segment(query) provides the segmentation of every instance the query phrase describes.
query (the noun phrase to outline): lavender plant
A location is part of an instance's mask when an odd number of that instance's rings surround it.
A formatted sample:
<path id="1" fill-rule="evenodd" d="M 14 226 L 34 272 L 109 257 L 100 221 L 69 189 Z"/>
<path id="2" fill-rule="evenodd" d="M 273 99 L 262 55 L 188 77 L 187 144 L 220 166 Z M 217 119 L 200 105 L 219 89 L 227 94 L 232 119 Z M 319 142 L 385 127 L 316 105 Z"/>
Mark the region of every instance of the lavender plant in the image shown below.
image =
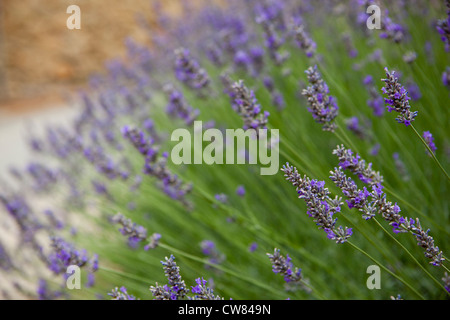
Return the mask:
<path id="1" fill-rule="evenodd" d="M 333 2 L 282 0 L 248 1 L 231 0 L 221 4 L 203 1 L 196 8 L 186 0 L 180 17 L 173 18 L 160 7 L 155 8 L 161 28 L 155 30 L 142 20 L 137 23 L 151 39 L 151 47 L 127 37 L 125 56 L 106 62 L 104 72 L 93 76 L 76 98 L 78 111 L 69 124 L 49 124 L 42 132 L 31 130 L 25 141 L 32 153 L 32 161 L 23 166 L 16 164 L 1 174 L 0 203 L 0 296 L 47 299 L 188 300 L 251 299 L 380 299 L 391 297 L 406 299 L 447 299 L 449 295 L 448 222 L 449 163 L 448 118 L 449 79 L 448 54 L 441 46 L 448 47 L 448 21 L 441 13 L 449 10 L 443 2 L 430 7 L 427 0 L 409 2 L 349 1 Z M 285 164 L 276 175 L 262 176 L 253 164 L 235 165 L 175 164 L 170 157 L 175 142 L 170 138 L 175 129 L 195 130 L 194 121 L 203 121 L 203 129 L 279 129 L 279 160 Z M 382 271 L 382 290 L 369 290 L 362 276 L 375 263 Z M 72 265 L 80 267 L 82 290 L 66 289 L 67 268 Z M 381 30 L 367 28 L 367 6 L 381 5 Z M 396 114 L 397 125 L 383 109 Z M 427 152 L 416 145 L 419 137 Z M 203 148 L 211 142 L 202 140 L 199 144 Z"/>

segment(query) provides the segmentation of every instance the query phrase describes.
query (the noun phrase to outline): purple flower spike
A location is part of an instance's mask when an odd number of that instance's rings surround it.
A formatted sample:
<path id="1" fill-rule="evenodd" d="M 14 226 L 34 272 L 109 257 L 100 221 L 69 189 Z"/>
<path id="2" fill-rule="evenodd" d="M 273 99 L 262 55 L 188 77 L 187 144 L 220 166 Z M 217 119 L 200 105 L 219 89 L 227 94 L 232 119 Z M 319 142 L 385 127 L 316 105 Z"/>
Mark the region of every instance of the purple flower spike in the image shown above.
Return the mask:
<path id="1" fill-rule="evenodd" d="M 127 290 L 125 287 L 121 287 L 120 289 L 116 287 L 117 288 L 113 289 L 111 293 L 108 293 L 112 300 L 137 300 L 135 299 L 137 298 L 132 295 L 128 294 Z"/>
<path id="2" fill-rule="evenodd" d="M 442 77 L 442 82 L 449 90 L 450 88 L 450 67 L 446 67 L 446 70 L 443 72 Z"/>
<path id="3" fill-rule="evenodd" d="M 266 253 L 272 264 L 272 271 L 276 274 L 280 274 L 284 279 L 286 285 L 292 289 L 296 289 L 296 286 L 300 286 L 307 291 L 311 290 L 305 286 L 303 282 L 303 278 L 301 270 L 293 265 L 291 258 L 286 254 L 286 258 L 281 255 L 279 249 L 275 248 L 273 254 Z"/>
<path id="4" fill-rule="evenodd" d="M 399 82 L 397 77 L 395 77 L 395 70 L 391 74 L 386 67 L 385 69 L 386 75 L 386 79 L 382 79 L 385 83 L 385 85 L 382 89 L 383 93 L 387 95 L 385 102 L 387 106 L 389 112 L 395 111 L 400 114 L 396 117 L 397 122 L 405 124 L 407 126 L 411 125 L 418 113 L 417 111 L 411 112 L 409 102 L 410 98 L 407 91 Z"/>
<path id="5" fill-rule="evenodd" d="M 236 190 L 236 194 L 241 197 L 245 196 L 246 191 L 244 187 L 245 186 L 240 185 Z"/>
<path id="6" fill-rule="evenodd" d="M 304 29 L 304 25 L 299 25 L 294 28 L 294 37 L 297 44 L 305 53 L 308 58 L 312 58 L 315 54 L 316 50 L 316 44 L 310 37 L 306 32 Z"/>
<path id="7" fill-rule="evenodd" d="M 435 145 L 433 136 L 432 135 L 429 131 L 424 131 L 423 134 L 423 138 L 433 153 L 435 153 L 437 149 L 436 145 Z M 429 154 L 428 150 L 427 151 Z"/>
<path id="8" fill-rule="evenodd" d="M 147 239 L 147 230 L 142 226 L 140 226 L 135 223 L 133 223 L 131 219 L 128 219 L 122 215 L 123 214 L 118 213 L 111 219 L 112 223 L 119 224 L 122 226 L 119 230 L 124 236 L 128 237 L 129 244 L 133 247 L 138 243 Z"/>
<path id="9" fill-rule="evenodd" d="M 351 234 L 346 227 L 336 227 L 337 218 L 332 217 L 336 212 L 340 212 L 342 203 L 340 198 L 336 197 L 332 200 L 329 190 L 325 186 L 324 181 L 311 180 L 305 176 L 302 178 L 298 172 L 297 168 L 292 166 L 288 163 L 281 168 L 284 173 L 286 180 L 290 181 L 296 188 L 299 197 L 305 200 L 307 207 L 307 213 L 315 222 L 319 229 L 323 229 L 327 234 L 328 238 L 332 239 L 337 243 L 345 243 Z"/>
<path id="10" fill-rule="evenodd" d="M 441 37 L 441 40 L 444 42 L 445 46 L 445 50 L 450 53 L 450 0 L 446 0 L 447 12 L 447 17 L 446 19 L 438 20 L 436 26 L 436 28 L 439 33 Z"/>
<path id="11" fill-rule="evenodd" d="M 175 74 L 177 79 L 192 89 L 201 90 L 209 87 L 210 79 L 208 75 L 204 69 L 199 66 L 198 62 L 191 57 L 189 50 L 184 48 L 180 48 L 175 50 L 175 54 L 176 58 L 175 63 Z"/>
<path id="12" fill-rule="evenodd" d="M 261 112 L 261 107 L 255 97 L 253 90 L 249 90 L 244 84 L 242 80 L 232 84 L 230 96 L 234 99 L 233 108 L 242 118 L 244 122 L 243 129 L 245 130 L 253 128 L 257 130 L 260 129 L 265 129 L 268 121 L 269 112 Z"/>
<path id="13" fill-rule="evenodd" d="M 167 106 L 167 112 L 170 116 L 179 118 L 185 121 L 186 125 L 191 125 L 199 114 L 199 110 L 195 109 L 188 104 L 185 99 L 183 95 L 180 91 L 176 90 L 172 84 L 168 83 L 163 88 L 165 93 L 168 98 L 169 102 Z"/>
<path id="14" fill-rule="evenodd" d="M 195 294 L 194 297 L 188 297 L 189 300 L 222 300 L 224 299 L 219 296 L 215 296 L 213 290 L 210 288 L 206 286 L 207 281 L 202 278 L 197 278 L 195 281 L 197 285 L 192 287 L 191 291 Z"/>
<path id="15" fill-rule="evenodd" d="M 338 107 L 333 97 L 328 95 L 328 87 L 317 70 L 317 66 L 307 68 L 306 73 L 310 85 L 302 91 L 302 95 L 306 97 L 309 105 L 309 110 L 312 114 L 315 121 L 323 125 L 323 130 L 334 132 L 337 126 L 333 121 L 338 116 Z"/>

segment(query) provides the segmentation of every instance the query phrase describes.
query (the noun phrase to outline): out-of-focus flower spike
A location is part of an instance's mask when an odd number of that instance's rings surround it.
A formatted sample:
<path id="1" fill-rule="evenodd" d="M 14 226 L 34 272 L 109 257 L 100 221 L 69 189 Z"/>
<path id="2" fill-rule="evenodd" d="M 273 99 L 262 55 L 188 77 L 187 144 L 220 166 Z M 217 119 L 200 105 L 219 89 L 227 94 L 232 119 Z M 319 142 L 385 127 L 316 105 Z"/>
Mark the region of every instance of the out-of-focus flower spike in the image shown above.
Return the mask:
<path id="1" fill-rule="evenodd" d="M 405 124 L 407 126 L 411 125 L 418 113 L 417 111 L 411 112 L 410 107 L 409 100 L 411 99 L 408 95 L 408 91 L 399 83 L 398 79 L 395 75 L 395 70 L 391 74 L 388 69 L 389 68 L 385 68 L 386 78 L 381 80 L 385 82 L 385 85 L 382 89 L 383 93 L 387 95 L 387 98 L 385 99 L 385 103 L 388 107 L 389 112 L 395 111 L 399 114 L 396 118 L 397 122 Z"/>
<path id="2" fill-rule="evenodd" d="M 338 114 L 338 107 L 333 96 L 328 95 L 329 91 L 328 87 L 318 71 L 316 66 L 310 67 L 305 71 L 307 75 L 309 86 L 302 91 L 302 95 L 306 97 L 309 105 L 308 111 L 312 114 L 315 121 L 323 125 L 322 127 L 324 131 L 329 131 L 334 132 L 337 126 L 334 121 Z"/>

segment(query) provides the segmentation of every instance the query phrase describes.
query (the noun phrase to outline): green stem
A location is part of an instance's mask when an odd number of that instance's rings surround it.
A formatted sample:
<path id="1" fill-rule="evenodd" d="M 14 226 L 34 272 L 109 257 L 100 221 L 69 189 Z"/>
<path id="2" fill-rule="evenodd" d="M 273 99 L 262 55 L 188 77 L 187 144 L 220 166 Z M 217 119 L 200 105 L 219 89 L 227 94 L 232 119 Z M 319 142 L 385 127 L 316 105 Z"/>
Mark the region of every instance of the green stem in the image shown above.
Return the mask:
<path id="1" fill-rule="evenodd" d="M 413 260 L 425 273 L 445 291 L 449 294 L 441 282 L 440 282 L 436 279 L 425 269 L 423 265 L 419 263 L 419 262 L 410 252 L 406 247 L 402 244 L 390 233 L 386 230 L 376 218 L 373 218 L 373 219 L 383 231 L 401 247 Z"/>
<path id="2" fill-rule="evenodd" d="M 99 267 L 99 271 L 100 270 L 118 275 L 124 277 L 135 280 L 145 283 L 149 282 L 149 279 L 146 279 L 136 276 L 133 274 L 128 273 L 112 269 L 105 267 Z"/>
<path id="3" fill-rule="evenodd" d="M 366 256 L 380 267 L 405 285 L 411 290 L 419 297 L 423 300 L 425 300 L 425 297 L 423 296 L 407 282 L 403 279 L 397 275 L 395 274 L 386 267 L 379 262 L 374 258 L 371 256 L 366 252 L 348 240 L 346 243 L 347 243 L 352 246 L 352 247 Z"/>
<path id="4" fill-rule="evenodd" d="M 429 146 L 422 137 L 417 131 L 413 125 L 411 123 L 411 127 L 415 133 L 416 134 L 427 149 L 429 153 L 441 170 L 446 176 L 449 181 L 450 179 L 450 177 L 439 161 L 436 157 L 434 153 Z"/>

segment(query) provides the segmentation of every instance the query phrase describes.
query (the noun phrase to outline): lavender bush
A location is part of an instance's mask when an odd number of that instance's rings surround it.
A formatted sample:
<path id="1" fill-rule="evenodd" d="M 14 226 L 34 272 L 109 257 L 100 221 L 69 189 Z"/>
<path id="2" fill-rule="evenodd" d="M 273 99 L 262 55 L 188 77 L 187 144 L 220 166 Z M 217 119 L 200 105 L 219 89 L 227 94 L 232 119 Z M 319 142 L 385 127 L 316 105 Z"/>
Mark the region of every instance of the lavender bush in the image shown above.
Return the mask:
<path id="1" fill-rule="evenodd" d="M 0 188 L 2 227 L 17 236 L 7 242 L 0 233 L 0 290 L 5 298 L 24 297 L 33 299 L 202 300 L 231 299 L 425 299 L 449 299 L 449 287 L 450 180 L 447 173 L 450 161 L 449 121 L 449 1 L 359 1 L 230 0 L 223 6 L 207 0 L 194 8 L 191 1 L 183 1 L 184 16 L 173 18 L 156 6 L 162 27 L 155 31 L 140 23 L 152 41 L 151 47 L 126 38 L 127 55 L 108 62 L 103 73 L 95 74 L 79 95 L 80 110 L 69 126 L 50 124 L 41 135 L 31 132 L 26 140 L 34 154 L 31 164 L 0 173 L 13 179 Z M 256 165 L 208 164 L 177 165 L 171 161 L 171 133 L 178 128 L 193 131 L 194 121 L 203 121 L 203 129 L 279 129 L 280 171 L 274 175 L 260 175 Z M 366 285 L 370 265 L 380 266 L 382 283 L 380 290 L 370 290 Z M 368 5 L 380 5 L 380 29 L 367 29 Z M 70 290 L 66 284 L 73 275 L 65 272 L 70 265 L 80 269 L 81 290 Z"/>

